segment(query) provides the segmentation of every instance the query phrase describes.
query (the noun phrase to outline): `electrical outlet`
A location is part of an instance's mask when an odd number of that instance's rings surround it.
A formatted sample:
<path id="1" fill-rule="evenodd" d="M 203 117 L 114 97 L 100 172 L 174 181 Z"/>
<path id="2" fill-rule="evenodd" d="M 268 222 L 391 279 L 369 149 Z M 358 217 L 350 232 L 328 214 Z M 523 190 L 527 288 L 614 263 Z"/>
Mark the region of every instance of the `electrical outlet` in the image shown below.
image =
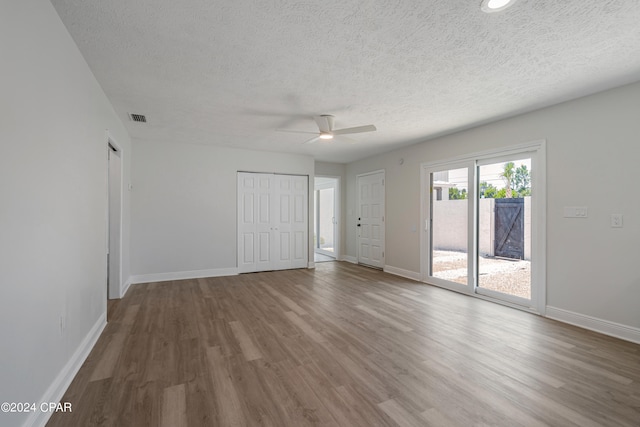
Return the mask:
<path id="1" fill-rule="evenodd" d="M 611 227 L 614 228 L 622 228 L 623 226 L 623 215 L 621 214 L 611 214 Z"/>

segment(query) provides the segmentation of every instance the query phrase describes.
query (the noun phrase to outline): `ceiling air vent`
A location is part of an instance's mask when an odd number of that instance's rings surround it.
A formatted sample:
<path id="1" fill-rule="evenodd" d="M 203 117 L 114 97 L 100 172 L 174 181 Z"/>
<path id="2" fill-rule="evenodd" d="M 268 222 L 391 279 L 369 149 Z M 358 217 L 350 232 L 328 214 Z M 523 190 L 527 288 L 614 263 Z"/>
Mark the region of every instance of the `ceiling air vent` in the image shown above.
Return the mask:
<path id="1" fill-rule="evenodd" d="M 129 113 L 130 120 L 136 122 L 146 123 L 147 121 L 145 116 L 140 114 Z"/>

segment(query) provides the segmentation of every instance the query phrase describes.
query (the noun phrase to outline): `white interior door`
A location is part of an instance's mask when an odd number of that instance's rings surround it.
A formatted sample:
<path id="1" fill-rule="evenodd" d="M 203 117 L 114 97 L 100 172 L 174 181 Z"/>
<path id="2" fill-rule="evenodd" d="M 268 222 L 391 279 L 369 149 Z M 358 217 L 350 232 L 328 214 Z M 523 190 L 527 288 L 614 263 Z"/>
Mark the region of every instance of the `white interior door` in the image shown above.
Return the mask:
<path id="1" fill-rule="evenodd" d="M 120 252 L 121 240 L 121 160 L 120 153 L 108 144 L 108 243 L 107 266 L 107 277 L 108 299 L 120 298 L 120 291 L 121 269 L 120 260 L 121 256 Z"/>
<path id="2" fill-rule="evenodd" d="M 238 269 L 240 273 L 307 267 L 308 205 L 308 176 L 298 176 L 251 173 L 238 173 Z"/>
<path id="3" fill-rule="evenodd" d="M 372 173 L 357 176 L 358 202 L 357 234 L 358 248 L 358 263 L 379 268 L 384 268 L 385 223 L 384 225 L 385 204 L 384 183 L 385 176 L 384 171 L 380 171 Z"/>

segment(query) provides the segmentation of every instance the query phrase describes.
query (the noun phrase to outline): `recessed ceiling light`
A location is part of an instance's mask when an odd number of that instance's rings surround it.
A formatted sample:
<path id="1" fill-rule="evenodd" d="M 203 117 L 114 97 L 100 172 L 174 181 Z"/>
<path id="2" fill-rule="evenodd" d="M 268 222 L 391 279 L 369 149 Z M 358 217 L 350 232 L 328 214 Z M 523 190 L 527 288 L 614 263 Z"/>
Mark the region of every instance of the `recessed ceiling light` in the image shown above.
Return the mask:
<path id="1" fill-rule="evenodd" d="M 333 134 L 332 134 L 328 132 L 321 132 L 319 136 L 320 139 L 328 140 L 333 139 Z"/>
<path id="2" fill-rule="evenodd" d="M 483 0 L 481 4 L 481 10 L 487 13 L 499 12 L 505 9 L 515 3 L 515 0 Z"/>

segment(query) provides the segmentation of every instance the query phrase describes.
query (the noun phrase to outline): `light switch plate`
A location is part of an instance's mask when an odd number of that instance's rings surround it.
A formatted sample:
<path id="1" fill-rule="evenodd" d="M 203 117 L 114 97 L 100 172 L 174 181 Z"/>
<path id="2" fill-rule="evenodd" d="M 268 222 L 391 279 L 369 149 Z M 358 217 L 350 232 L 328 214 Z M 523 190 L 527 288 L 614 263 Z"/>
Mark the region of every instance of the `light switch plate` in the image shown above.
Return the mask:
<path id="1" fill-rule="evenodd" d="M 588 216 L 588 208 L 585 206 L 576 206 L 572 207 L 564 207 L 564 217 L 567 218 L 587 218 Z"/>

